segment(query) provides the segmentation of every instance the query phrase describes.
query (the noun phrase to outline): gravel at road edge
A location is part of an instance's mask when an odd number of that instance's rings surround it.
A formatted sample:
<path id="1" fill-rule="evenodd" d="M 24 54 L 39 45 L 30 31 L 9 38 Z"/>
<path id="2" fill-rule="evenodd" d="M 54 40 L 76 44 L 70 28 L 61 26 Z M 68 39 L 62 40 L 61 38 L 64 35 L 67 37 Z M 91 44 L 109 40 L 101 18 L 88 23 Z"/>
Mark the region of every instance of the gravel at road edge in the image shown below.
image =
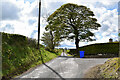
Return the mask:
<path id="1" fill-rule="evenodd" d="M 85 72 L 84 77 L 85 78 L 102 78 L 102 76 L 100 74 L 100 68 L 102 65 L 103 64 L 98 64 L 100 65 L 97 65 L 91 68 Z"/>

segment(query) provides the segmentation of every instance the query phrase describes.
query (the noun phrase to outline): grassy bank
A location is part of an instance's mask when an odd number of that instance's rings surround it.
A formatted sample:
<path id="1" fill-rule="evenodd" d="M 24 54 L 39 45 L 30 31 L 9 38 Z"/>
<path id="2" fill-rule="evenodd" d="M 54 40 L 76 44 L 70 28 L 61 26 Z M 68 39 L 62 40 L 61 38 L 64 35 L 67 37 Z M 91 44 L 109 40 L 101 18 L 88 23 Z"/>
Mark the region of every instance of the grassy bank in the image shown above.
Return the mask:
<path id="1" fill-rule="evenodd" d="M 36 41 L 33 39 L 31 39 L 21 35 L 13 34 L 2 33 L 2 73 L 3 79 L 7 79 L 7 80 L 15 76 L 20 75 L 20 74 L 37 65 L 42 64 L 41 57 L 40 52 L 42 55 L 44 62 L 47 62 L 56 57 L 59 55 L 60 55 L 61 51 L 59 50 L 56 51 L 56 53 L 52 53 L 50 52 L 45 50 L 44 46 L 40 45 L 40 51 L 39 53 L 39 50 L 35 48 L 37 47 L 36 45 Z"/>
<path id="2" fill-rule="evenodd" d="M 120 71 L 120 58 L 113 58 L 111 59 L 110 59 L 103 64 L 100 69 L 101 76 L 103 76 L 105 78 L 119 78 L 120 80 L 120 73 L 119 75 Z"/>
<path id="3" fill-rule="evenodd" d="M 113 78 L 120 79 L 120 58 L 114 58 L 110 59 L 103 64 L 102 65 L 98 65 L 88 70 L 89 71 L 85 74 L 85 78 Z"/>

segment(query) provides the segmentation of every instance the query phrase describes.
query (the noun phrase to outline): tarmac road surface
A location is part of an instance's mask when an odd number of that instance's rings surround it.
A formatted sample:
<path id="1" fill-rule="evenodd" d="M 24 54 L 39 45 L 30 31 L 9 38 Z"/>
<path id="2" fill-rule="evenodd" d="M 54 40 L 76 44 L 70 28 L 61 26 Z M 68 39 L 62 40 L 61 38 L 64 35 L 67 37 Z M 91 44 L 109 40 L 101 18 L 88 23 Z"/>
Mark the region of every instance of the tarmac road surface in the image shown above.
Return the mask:
<path id="1" fill-rule="evenodd" d="M 62 51 L 61 56 L 67 56 L 67 55 L 64 51 L 63 53 Z"/>
<path id="2" fill-rule="evenodd" d="M 109 58 L 78 58 L 66 57 L 68 56 L 64 53 L 62 53 L 61 56 L 54 59 L 47 63 L 41 65 L 30 71 L 23 74 L 18 77 L 19 78 L 62 78 L 60 79 L 69 78 L 85 78 L 83 77 L 86 71 L 90 68 L 98 64 L 102 64 Z"/>

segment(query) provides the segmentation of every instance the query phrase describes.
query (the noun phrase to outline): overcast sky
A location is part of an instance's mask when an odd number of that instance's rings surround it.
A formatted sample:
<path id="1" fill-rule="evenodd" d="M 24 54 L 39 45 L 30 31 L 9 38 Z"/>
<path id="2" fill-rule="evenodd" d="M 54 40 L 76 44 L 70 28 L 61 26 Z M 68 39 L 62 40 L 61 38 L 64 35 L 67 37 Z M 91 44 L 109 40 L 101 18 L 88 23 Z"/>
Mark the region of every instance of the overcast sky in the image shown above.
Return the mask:
<path id="1" fill-rule="evenodd" d="M 112 41 L 118 40 L 118 6 L 118 2 L 119 0 L 83 0 L 42 0 L 41 21 L 41 28 L 40 32 L 42 37 L 42 34 L 45 30 L 46 22 L 44 18 L 45 17 L 49 14 L 51 14 L 62 5 L 66 3 L 75 3 L 75 4 L 87 6 L 89 8 L 94 12 L 95 16 L 100 24 L 101 24 L 101 27 L 96 31 L 92 31 L 94 32 L 96 37 L 96 41 L 90 42 L 80 42 L 79 45 L 82 46 L 90 44 L 99 43 L 103 43 L 108 42 L 111 37 L 114 40 Z M 38 20 L 38 1 L 40 0 L 2 0 L 2 4 L 0 1 L 0 7 L 2 7 L 2 10 L 0 14 L 2 18 L 2 21 L 0 21 L 0 32 L 4 32 L 9 33 L 19 34 L 27 36 L 31 38 L 33 38 L 37 39 Z M 71 43 L 71 41 L 64 40 L 59 47 L 75 48 L 75 45 L 73 40 Z"/>

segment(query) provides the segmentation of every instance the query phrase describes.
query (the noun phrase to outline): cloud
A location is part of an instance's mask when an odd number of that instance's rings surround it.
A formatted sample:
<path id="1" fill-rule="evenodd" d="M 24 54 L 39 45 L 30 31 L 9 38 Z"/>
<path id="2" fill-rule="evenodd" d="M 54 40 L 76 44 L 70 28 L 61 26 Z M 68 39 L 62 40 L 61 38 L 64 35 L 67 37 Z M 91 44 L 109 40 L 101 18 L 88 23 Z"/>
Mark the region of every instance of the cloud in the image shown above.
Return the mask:
<path id="1" fill-rule="evenodd" d="M 69 0 L 64 1 L 62 0 L 58 2 L 57 0 L 52 0 L 54 1 L 46 1 L 46 5 L 45 3 L 47 10 L 46 14 L 47 13 L 50 13 L 48 12 L 52 13 L 62 5 L 62 4 L 72 2 L 80 5 L 84 5 L 88 7 L 95 13 L 95 17 L 97 18 L 99 24 L 100 23 L 102 25 L 101 29 L 100 27 L 98 31 L 94 31 L 96 35 L 96 39 L 97 39 L 96 41 L 85 43 L 87 42 L 80 42 L 80 46 L 91 44 L 96 43 L 101 43 L 108 42 L 109 40 L 109 38 L 115 38 L 115 34 L 113 36 L 112 33 L 115 33 L 117 34 L 117 17 L 118 19 L 117 12 L 117 5 L 116 7 L 117 2 L 111 2 L 113 1 L 109 2 L 108 0 L 106 5 L 105 5 L 103 0 L 101 1 L 85 2 L 78 0 L 74 0 L 76 1 L 71 0 L 67 1 Z M 61 42 L 61 46 L 62 45 L 61 47 L 68 46 L 69 47 L 73 47 L 71 46 L 75 47 L 74 41 L 72 42 L 71 42 L 67 40 L 63 41 L 65 42 Z"/>
<path id="2" fill-rule="evenodd" d="M 2 2 L 2 6 L 1 4 L 2 10 L 2 20 L 18 20 L 19 18 L 19 13 L 20 9 L 13 3 L 9 2 Z"/>
<path id="3" fill-rule="evenodd" d="M 38 1 L 36 0 L 30 4 L 30 2 L 26 1 L 26 2 L 22 4 L 24 5 L 20 5 L 23 7 L 21 7 L 22 9 L 21 13 L 20 11 L 21 15 L 21 16 L 34 17 L 38 17 Z"/>
<path id="4" fill-rule="evenodd" d="M 65 45 L 63 44 L 68 45 L 70 45 L 68 46 L 74 45 L 73 41 L 71 42 L 65 39 L 64 42 L 61 42 L 61 45 Z"/>
<path id="5" fill-rule="evenodd" d="M 35 29 L 31 34 L 32 39 L 36 33 L 38 33 L 37 29 L 36 31 Z"/>
<path id="6" fill-rule="evenodd" d="M 104 24 L 101 26 L 105 26 L 100 29 L 102 33 L 103 32 L 104 32 L 108 30 L 109 29 L 109 25 L 105 24 Z"/>
<path id="7" fill-rule="evenodd" d="M 32 3 L 30 9 L 31 7 L 30 16 L 34 17 L 38 17 L 39 10 L 38 7 L 38 2 L 36 1 Z"/>
<path id="8" fill-rule="evenodd" d="M 42 3 L 41 8 L 42 6 L 41 13 L 41 21 L 40 38 L 45 30 L 45 27 L 47 23 L 46 22 L 44 17 L 48 17 L 48 14 L 51 14 L 62 5 L 66 3 L 74 3 L 80 5 L 84 5 L 88 7 L 94 12 L 95 16 L 96 19 L 97 17 L 98 23 L 100 23 L 102 26 L 97 30 L 92 32 L 94 32 L 96 36 L 96 41 L 85 43 L 87 42 L 80 42 L 79 44 L 80 46 L 97 43 L 101 43 L 108 42 L 109 40 L 109 38 L 113 38 L 115 40 L 117 36 L 118 32 L 118 17 L 117 4 L 118 0 L 91 0 L 87 1 L 79 0 L 42 0 Z M 4 21 L 0 22 L 0 31 L 9 32 L 7 33 L 21 34 L 29 37 L 36 38 L 37 40 L 37 35 L 38 35 L 37 31 L 38 27 L 38 1 L 40 0 L 5 0 L 7 1 L 3 1 L 2 6 L 2 15 L 3 20 Z M 76 48 L 75 47 L 74 40 L 73 42 L 66 40 L 62 42 L 61 43 L 61 47 L 67 46 L 66 47 Z M 40 43 L 42 43 L 41 41 Z"/>
<path id="9" fill-rule="evenodd" d="M 14 26 L 13 28 L 11 24 L 6 24 L 5 27 L 0 28 L 0 32 L 5 32 L 10 33 L 14 33 Z"/>
<path id="10" fill-rule="evenodd" d="M 63 2 L 51 2 L 46 6 L 50 8 L 47 8 L 47 12 L 49 13 L 53 12 L 60 7 L 61 7 L 62 4 L 63 6 Z"/>
<path id="11" fill-rule="evenodd" d="M 33 25 L 36 21 L 36 20 L 29 19 L 28 21 L 29 25 Z"/>
<path id="12" fill-rule="evenodd" d="M 2 32 L 5 31 L 3 32 L 18 34 L 24 35 L 30 37 L 38 39 L 37 38 L 37 37 L 34 32 L 34 35 L 33 32 L 38 30 L 38 0 L 36 0 L 31 3 L 27 1 L 24 2 L 24 0 L 16 0 L 18 1 L 14 0 L 8 0 L 1 2 L 3 3 L 6 5 L 9 3 L 9 5 L 11 5 L 10 10 L 9 8 L 8 8 L 10 12 L 7 12 L 7 9 L 6 9 L 8 6 L 7 7 L 5 6 L 3 14 L 4 12 L 8 13 L 10 13 L 5 17 L 6 16 L 2 15 L 3 18 L 7 18 L 7 21 L 6 19 L 1 21 L 0 24 L 1 25 L 0 28 Z M 9 29 L 10 28 L 6 29 L 6 25 L 7 25 L 10 24 L 12 28 L 10 30 L 11 30 L 13 31 L 9 31 Z M 46 23 L 42 24 L 42 17 L 41 20 L 41 29 L 43 24 L 44 26 L 45 24 Z M 12 11 L 15 9 L 11 9 L 12 8 L 14 8 L 14 6 L 16 10 L 17 7 L 17 10 L 16 11 Z M 42 30 L 41 33 L 42 31 L 41 36 L 43 32 L 44 31 L 46 30 L 40 29 Z M 19 15 L 19 19 L 17 19 L 18 14 L 17 16 L 18 13 Z M 7 16 L 11 15 L 10 16 L 10 17 Z M 6 4 L 4 3 L 8 3 Z M 13 17 L 12 15 L 13 13 Z"/>
<path id="13" fill-rule="evenodd" d="M 38 10 L 39 12 L 38 8 L 35 7 L 31 12 L 31 16 L 36 17 L 38 17 Z"/>
<path id="14" fill-rule="evenodd" d="M 25 2 L 29 1 L 31 3 L 35 1 L 36 0 L 24 0 Z"/>

